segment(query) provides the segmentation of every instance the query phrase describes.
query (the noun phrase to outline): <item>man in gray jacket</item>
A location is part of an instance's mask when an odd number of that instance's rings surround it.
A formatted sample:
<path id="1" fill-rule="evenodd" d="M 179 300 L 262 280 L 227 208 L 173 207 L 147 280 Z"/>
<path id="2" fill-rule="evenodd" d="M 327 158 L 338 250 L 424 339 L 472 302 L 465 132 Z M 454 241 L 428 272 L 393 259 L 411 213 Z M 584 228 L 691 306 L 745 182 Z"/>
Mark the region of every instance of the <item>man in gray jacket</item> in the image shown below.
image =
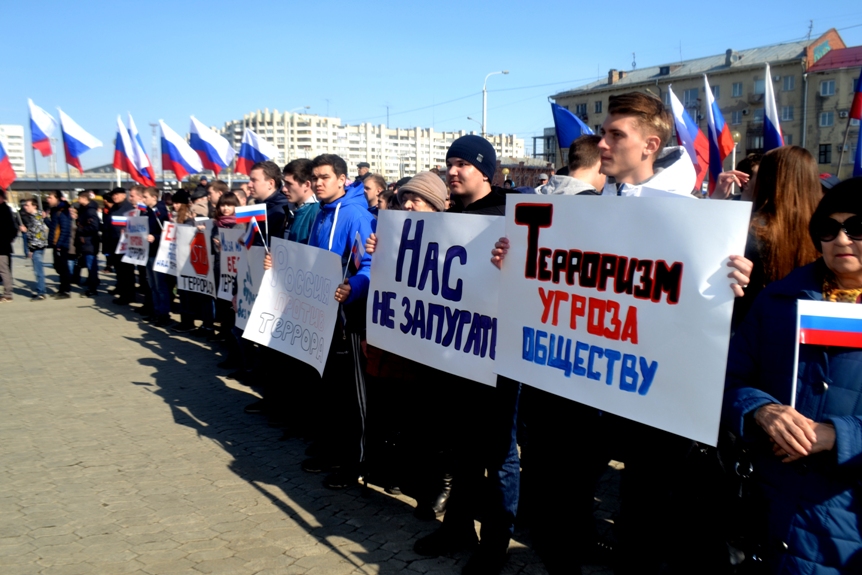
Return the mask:
<path id="1" fill-rule="evenodd" d="M 601 137 L 594 135 L 583 135 L 573 141 L 569 149 L 569 175 L 565 176 L 557 175 L 552 176 L 546 185 L 542 186 L 537 193 L 548 195 L 554 194 L 569 195 L 575 195 L 583 193 L 590 195 L 599 195 L 605 184 L 606 176 L 600 173 L 601 165 L 601 155 L 598 147 Z"/>

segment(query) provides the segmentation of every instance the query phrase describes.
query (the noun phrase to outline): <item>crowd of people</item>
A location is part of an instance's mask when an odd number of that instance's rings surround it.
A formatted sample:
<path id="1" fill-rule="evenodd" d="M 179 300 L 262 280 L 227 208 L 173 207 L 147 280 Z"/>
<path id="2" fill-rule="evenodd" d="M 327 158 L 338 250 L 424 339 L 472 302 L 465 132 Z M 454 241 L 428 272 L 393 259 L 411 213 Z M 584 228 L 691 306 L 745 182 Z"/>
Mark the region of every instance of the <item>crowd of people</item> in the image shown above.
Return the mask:
<path id="1" fill-rule="evenodd" d="M 507 195 L 519 190 L 493 186 L 497 155 L 488 140 L 470 134 L 455 141 L 447 152 L 445 173 L 423 172 L 390 185 L 363 162 L 352 182 L 344 159 L 332 154 L 292 161 L 282 168 L 270 161 L 254 164 L 247 187 L 233 190 L 218 180 L 170 196 L 150 187 L 115 188 L 105 196 L 101 217 L 91 192 L 81 192 L 73 205 L 58 192 L 48 196 L 49 211 L 40 213 L 36 200 L 24 201 L 18 222 L 0 205 L 0 277 L 11 302 L 10 244 L 20 230 L 36 270 L 35 301 L 46 298 L 42 251 L 50 248 L 59 282 L 54 298 L 69 298 L 74 283 L 82 285 L 81 297 L 97 296 L 101 287 L 97 253 L 106 254 L 105 272 L 116 274 L 114 305 L 144 304 L 136 309 L 154 325 L 224 345 L 228 355 L 218 366 L 262 395 L 244 410 L 284 429 L 283 439 L 300 437 L 310 441 L 302 470 L 325 475 L 324 486 L 342 490 L 366 481 L 415 498 L 418 519 L 443 518 L 439 529 L 415 542 L 415 552 L 427 556 L 473 551 L 463 573 L 501 573 L 516 520 L 530 529 L 532 544 L 550 573 L 578 573 L 581 565 L 610 564 L 619 573 L 862 573 L 862 470 L 862 352 L 851 347 L 811 345 L 799 350 L 797 383 L 793 379 L 797 299 L 862 304 L 862 178 L 824 182 L 807 150 L 790 145 L 747 159 L 720 177 L 712 197 L 753 203 L 746 254 L 728 254 L 728 288 L 736 294 L 719 449 L 564 399 L 502 376 L 492 388 L 369 346 L 363 338 L 371 259 L 383 249 L 374 233 L 380 209 L 504 216 Z M 267 218 L 253 241 L 260 246 L 277 237 L 330 251 L 341 257 L 346 279 L 331 295 L 341 306 L 323 376 L 305 363 L 245 340 L 234 322 L 235 303 L 177 289 L 175 277 L 152 270 L 164 221 L 199 226 L 201 218 L 214 220 L 213 230 L 236 227 L 236 206 L 264 204 Z M 695 170 L 683 147 L 668 146 L 674 122 L 660 100 L 642 92 L 612 97 L 600 136 L 581 136 L 569 148 L 568 165 L 528 194 L 638 196 L 645 187 L 691 197 Z M 621 504 L 614 545 L 598 536 L 593 511 L 596 485 L 611 459 L 622 461 Z M 149 264 L 135 268 L 116 253 L 122 230 L 111 218 L 136 213 L 148 216 Z M 493 265 L 504 266 L 510 242 L 504 237 L 488 250 Z M 357 233 L 366 245 L 360 266 L 350 266 L 352 244 Z M 212 250 L 220 250 L 217 232 L 212 234 Z"/>

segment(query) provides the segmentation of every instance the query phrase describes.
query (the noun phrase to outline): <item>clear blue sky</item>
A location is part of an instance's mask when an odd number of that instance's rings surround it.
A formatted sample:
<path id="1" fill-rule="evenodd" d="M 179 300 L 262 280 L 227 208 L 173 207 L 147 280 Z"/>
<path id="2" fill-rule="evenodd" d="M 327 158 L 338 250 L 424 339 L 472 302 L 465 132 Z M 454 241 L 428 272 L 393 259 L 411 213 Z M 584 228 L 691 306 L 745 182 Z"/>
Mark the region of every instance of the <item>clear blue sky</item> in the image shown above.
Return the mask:
<path id="1" fill-rule="evenodd" d="M 181 134 L 187 133 L 191 113 L 208 125 L 217 125 L 263 107 L 284 111 L 308 105 L 311 113 L 337 115 L 344 123 L 386 122 L 386 104 L 390 105 L 390 125 L 397 127 L 433 126 L 437 130 L 480 130 L 467 116 L 481 120 L 481 87 L 486 73 L 507 68 L 511 74 L 489 79 L 488 132 L 514 133 L 527 140 L 553 124 L 546 96 L 596 79 L 612 68 L 630 70 L 633 51 L 640 67 L 686 59 L 804 38 L 813 19 L 813 36 L 836 27 L 849 47 L 862 44 L 862 7 L 846 0 L 758 2 L 732 4 L 716 2 L 567 2 L 551 0 L 478 2 L 442 0 L 434 3 L 330 0 L 326 3 L 261 1 L 247 4 L 214 0 L 205 3 L 181 1 L 36 1 L 7 3 L 2 9 L 4 56 L 3 90 L 0 94 L 0 123 L 28 125 L 26 101 L 28 96 L 55 116 L 57 105 L 106 145 L 81 157 L 85 168 L 111 162 L 117 114 L 131 112 L 149 149 L 150 123 L 162 119 Z M 40 157 L 40 171 L 48 169 Z"/>

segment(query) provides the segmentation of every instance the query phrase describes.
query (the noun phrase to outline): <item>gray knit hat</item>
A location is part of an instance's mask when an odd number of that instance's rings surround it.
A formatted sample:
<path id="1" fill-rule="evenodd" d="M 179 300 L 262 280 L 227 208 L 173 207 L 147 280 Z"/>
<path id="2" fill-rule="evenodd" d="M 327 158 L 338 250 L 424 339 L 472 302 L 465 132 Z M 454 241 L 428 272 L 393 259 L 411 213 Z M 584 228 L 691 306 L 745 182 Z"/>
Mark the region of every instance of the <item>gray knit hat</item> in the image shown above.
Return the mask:
<path id="1" fill-rule="evenodd" d="M 400 187 L 397 194 L 399 204 L 403 205 L 404 201 L 403 196 L 405 192 L 413 193 L 421 197 L 427 203 L 439 212 L 445 211 L 446 199 L 448 195 L 447 189 L 439 175 L 431 172 L 423 172 L 414 176 L 405 184 Z"/>

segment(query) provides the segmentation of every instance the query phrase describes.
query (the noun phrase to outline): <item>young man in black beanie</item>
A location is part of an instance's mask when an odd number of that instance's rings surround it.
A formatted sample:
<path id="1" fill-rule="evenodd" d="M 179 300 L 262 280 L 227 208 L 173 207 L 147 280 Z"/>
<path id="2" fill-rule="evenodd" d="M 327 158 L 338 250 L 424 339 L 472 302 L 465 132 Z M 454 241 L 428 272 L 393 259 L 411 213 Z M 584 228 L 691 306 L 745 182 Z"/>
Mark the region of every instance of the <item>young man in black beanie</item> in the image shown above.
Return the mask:
<path id="1" fill-rule="evenodd" d="M 441 413 L 440 421 L 450 422 L 442 432 L 450 440 L 452 453 L 452 488 L 441 529 L 415 542 L 414 550 L 419 554 L 434 556 L 473 548 L 478 544 L 473 522 L 479 510 L 482 516 L 481 539 L 478 548 L 463 569 L 465 575 L 500 573 L 506 562 L 509 541 L 513 531 L 519 496 L 520 466 L 516 438 L 517 415 L 521 385 L 517 382 L 499 376 L 496 388 L 448 374 L 441 374 L 440 384 L 441 405 L 437 406 Z M 468 135 L 457 139 L 447 152 L 447 178 L 453 203 L 448 212 L 501 216 L 505 215 L 505 190 L 491 184 L 496 167 L 496 153 L 490 142 L 480 136 Z"/>

